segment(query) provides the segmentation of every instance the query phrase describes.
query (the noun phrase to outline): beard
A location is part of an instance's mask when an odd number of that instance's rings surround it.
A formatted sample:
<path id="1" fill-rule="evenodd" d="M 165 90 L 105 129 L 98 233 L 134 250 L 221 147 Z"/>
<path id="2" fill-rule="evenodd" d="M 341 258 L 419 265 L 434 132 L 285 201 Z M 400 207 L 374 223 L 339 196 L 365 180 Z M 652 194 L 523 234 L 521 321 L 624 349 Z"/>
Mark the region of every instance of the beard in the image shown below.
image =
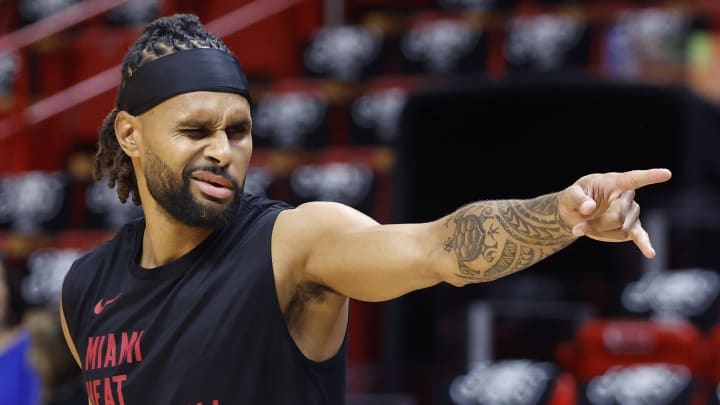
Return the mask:
<path id="1" fill-rule="evenodd" d="M 231 222 L 241 203 L 239 195 L 242 190 L 236 179 L 231 176 L 223 169 L 216 166 L 207 166 L 185 167 L 180 178 L 174 175 L 170 167 L 165 164 L 156 154 L 149 150 L 146 154 L 146 164 L 144 173 L 149 193 L 157 202 L 171 217 L 179 222 L 192 227 L 215 228 L 223 227 Z M 191 181 L 191 174 L 196 171 L 206 171 L 225 178 L 233 184 L 236 191 L 229 202 L 223 203 L 215 199 L 207 197 L 210 202 L 206 203 L 197 201 L 190 189 Z"/>

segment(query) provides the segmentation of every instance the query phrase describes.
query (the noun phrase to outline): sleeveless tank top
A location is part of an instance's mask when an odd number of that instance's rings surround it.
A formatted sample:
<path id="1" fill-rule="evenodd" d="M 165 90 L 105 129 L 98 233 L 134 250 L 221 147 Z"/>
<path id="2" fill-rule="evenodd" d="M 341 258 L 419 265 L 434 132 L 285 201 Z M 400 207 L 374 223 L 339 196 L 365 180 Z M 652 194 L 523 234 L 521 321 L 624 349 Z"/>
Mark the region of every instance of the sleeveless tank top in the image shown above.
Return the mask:
<path id="1" fill-rule="evenodd" d="M 145 224 L 142 218 L 125 225 L 114 238 L 78 259 L 67 273 L 62 289 L 63 308 L 69 331 L 80 358 L 83 377 L 91 404 L 163 405 L 228 405 L 235 404 L 280 405 L 341 405 L 345 403 L 347 348 L 347 333 L 340 351 L 327 361 L 313 362 L 302 354 L 290 335 L 278 301 L 271 260 L 271 236 L 276 217 L 282 210 L 292 207 L 282 202 L 245 194 L 234 223 L 217 230 L 184 256 L 166 265 L 151 269 L 139 268 L 138 261 Z"/>

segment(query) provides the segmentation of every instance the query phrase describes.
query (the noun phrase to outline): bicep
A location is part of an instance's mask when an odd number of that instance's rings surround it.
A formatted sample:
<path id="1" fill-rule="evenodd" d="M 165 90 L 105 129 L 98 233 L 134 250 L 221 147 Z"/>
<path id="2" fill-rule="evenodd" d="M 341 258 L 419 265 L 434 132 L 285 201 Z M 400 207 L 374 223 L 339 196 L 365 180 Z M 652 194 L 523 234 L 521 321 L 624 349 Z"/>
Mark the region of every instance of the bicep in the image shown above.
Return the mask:
<path id="1" fill-rule="evenodd" d="M 297 213 L 305 222 L 306 238 L 301 251 L 306 252 L 301 264 L 303 277 L 308 281 L 316 282 L 326 286 L 345 296 L 362 301 L 382 301 L 392 299 L 418 289 L 429 287 L 442 281 L 435 270 L 440 257 L 447 256 L 442 254 L 442 242 L 435 231 L 436 223 L 401 224 L 381 225 L 369 217 L 347 206 L 326 203 L 305 207 L 301 206 Z"/>

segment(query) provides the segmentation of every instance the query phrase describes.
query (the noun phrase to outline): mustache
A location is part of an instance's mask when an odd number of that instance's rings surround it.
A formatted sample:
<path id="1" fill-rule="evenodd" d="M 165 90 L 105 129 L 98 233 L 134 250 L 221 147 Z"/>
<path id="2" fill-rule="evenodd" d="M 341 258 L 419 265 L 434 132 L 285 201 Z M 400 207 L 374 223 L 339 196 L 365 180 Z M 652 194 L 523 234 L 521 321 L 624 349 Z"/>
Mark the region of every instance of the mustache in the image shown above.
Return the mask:
<path id="1" fill-rule="evenodd" d="M 234 177 L 227 173 L 225 169 L 215 166 L 198 166 L 194 167 L 190 167 L 186 168 L 183 172 L 183 177 L 186 182 L 190 182 L 191 175 L 193 172 L 200 171 L 208 172 L 218 176 L 220 176 L 231 182 L 236 190 L 240 188 L 240 184 L 238 180 Z"/>

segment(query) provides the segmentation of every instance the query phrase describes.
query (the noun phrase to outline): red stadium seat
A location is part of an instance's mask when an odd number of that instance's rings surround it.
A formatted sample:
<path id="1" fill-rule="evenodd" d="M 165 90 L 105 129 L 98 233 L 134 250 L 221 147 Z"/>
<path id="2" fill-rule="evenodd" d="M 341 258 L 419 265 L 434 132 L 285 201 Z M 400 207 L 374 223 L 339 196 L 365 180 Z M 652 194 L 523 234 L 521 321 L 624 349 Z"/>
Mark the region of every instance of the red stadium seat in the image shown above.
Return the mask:
<path id="1" fill-rule="evenodd" d="M 648 319 L 628 319 L 597 319 L 588 321 L 580 326 L 573 341 L 565 343 L 559 347 L 556 353 L 559 363 L 565 367 L 574 375 L 582 381 L 586 381 L 593 377 L 603 374 L 614 366 L 653 363 L 664 363 L 684 365 L 696 376 L 702 376 L 704 368 L 702 349 L 703 345 L 703 338 L 698 328 L 688 321 L 682 320 L 664 322 Z"/>
<path id="2" fill-rule="evenodd" d="M 565 342 L 557 347 L 556 356 L 558 362 L 576 379 L 578 386 L 578 405 L 591 405 L 597 403 L 619 404 L 626 403 L 651 404 L 662 403 L 681 405 L 698 405 L 703 403 L 705 392 L 706 354 L 704 338 L 698 328 L 687 320 L 664 321 L 637 318 L 591 319 L 580 326 L 572 342 Z"/>

